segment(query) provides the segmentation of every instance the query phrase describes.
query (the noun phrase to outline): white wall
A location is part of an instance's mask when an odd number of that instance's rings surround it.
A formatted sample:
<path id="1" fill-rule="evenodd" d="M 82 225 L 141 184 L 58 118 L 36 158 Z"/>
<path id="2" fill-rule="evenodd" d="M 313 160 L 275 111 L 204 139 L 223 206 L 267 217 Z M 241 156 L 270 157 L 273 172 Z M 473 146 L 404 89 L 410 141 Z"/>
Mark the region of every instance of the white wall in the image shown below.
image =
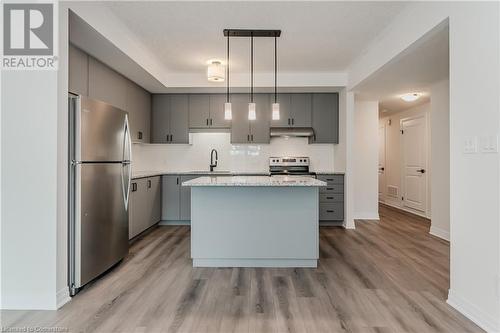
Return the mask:
<path id="1" fill-rule="evenodd" d="M 432 216 L 430 233 L 436 236 L 449 240 L 450 222 L 450 137 L 449 88 L 449 80 L 444 80 L 431 85 L 431 94 L 430 110 L 431 118 L 430 127 L 431 133 L 431 196 Z"/>
<path id="2" fill-rule="evenodd" d="M 217 170 L 244 172 L 269 172 L 269 156 L 309 156 L 311 160 L 311 170 L 329 172 L 334 171 L 334 144 L 316 144 L 310 145 L 307 138 L 272 138 L 270 144 L 251 144 L 231 145 L 230 140 L 230 133 L 191 133 L 191 144 L 169 145 L 161 145 L 157 144 L 149 145 L 133 144 L 133 171 L 185 171 L 208 170 L 209 166 L 211 149 L 217 149 L 219 160 Z"/>
<path id="3" fill-rule="evenodd" d="M 57 71 L 3 71 L 1 79 L 1 119 L 2 132 L 1 145 L 1 181 L 2 185 L 1 246 L 1 286 L 2 292 L 1 307 L 11 309 L 56 309 L 56 302 L 57 186 Z"/>
<path id="4" fill-rule="evenodd" d="M 378 210 L 378 146 L 377 142 L 378 132 L 378 102 L 370 101 L 355 101 L 354 112 L 354 128 L 353 145 L 352 149 L 353 153 L 353 162 L 352 162 L 354 182 L 353 186 L 354 196 L 353 206 L 355 219 L 379 219 Z"/>
<path id="5" fill-rule="evenodd" d="M 500 3 L 493 2 L 414 2 L 402 11 L 360 58 L 355 61 L 349 71 L 350 87 L 354 87 L 441 22 L 448 19 L 450 38 L 450 220 L 450 280 L 449 303 L 489 332 L 500 331 L 500 244 L 500 160 L 498 154 L 463 154 L 464 139 L 468 136 L 497 135 L 500 131 L 500 53 L 499 49 L 500 35 Z"/>
<path id="6" fill-rule="evenodd" d="M 386 141 L 385 182 L 385 194 L 388 186 L 394 186 L 398 188 L 399 195 L 395 198 L 386 195 L 383 203 L 399 208 L 403 208 L 418 214 L 431 218 L 431 192 L 430 179 L 432 174 L 432 170 L 430 160 L 430 130 L 429 126 L 430 120 L 430 102 L 402 111 L 390 114 L 379 119 L 379 124 L 386 126 Z M 428 158 L 426 172 L 428 182 L 426 194 L 427 198 L 426 208 L 425 212 L 414 211 L 410 208 L 406 208 L 401 198 L 402 194 L 402 167 L 401 144 L 400 121 L 405 118 L 417 116 L 424 116 L 426 120 L 426 132 L 427 136 L 421 139 L 428 143 L 427 152 Z M 388 124 L 390 119 L 391 125 Z"/>

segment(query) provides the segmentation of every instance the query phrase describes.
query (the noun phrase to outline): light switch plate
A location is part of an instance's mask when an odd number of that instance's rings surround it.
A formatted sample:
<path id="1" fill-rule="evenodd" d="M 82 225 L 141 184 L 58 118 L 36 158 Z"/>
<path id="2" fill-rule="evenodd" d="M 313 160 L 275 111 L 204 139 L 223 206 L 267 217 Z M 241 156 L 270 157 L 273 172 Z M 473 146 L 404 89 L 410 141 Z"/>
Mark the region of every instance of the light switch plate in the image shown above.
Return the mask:
<path id="1" fill-rule="evenodd" d="M 481 153 L 498 153 L 498 135 L 490 135 L 488 136 L 482 136 L 480 142 L 480 149 Z"/>
<path id="2" fill-rule="evenodd" d="M 463 149 L 463 153 L 467 154 L 471 154 L 479 152 L 478 151 L 477 136 L 468 136 L 466 137 L 465 137 Z"/>

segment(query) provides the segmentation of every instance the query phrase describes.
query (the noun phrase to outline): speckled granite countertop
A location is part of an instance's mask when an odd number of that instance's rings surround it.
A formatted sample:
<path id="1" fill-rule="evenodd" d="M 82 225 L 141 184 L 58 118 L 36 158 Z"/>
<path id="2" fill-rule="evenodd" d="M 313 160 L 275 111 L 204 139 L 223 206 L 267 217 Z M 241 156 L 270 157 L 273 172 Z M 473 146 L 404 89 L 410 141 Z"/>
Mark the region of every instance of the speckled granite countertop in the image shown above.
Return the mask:
<path id="1" fill-rule="evenodd" d="M 192 175 L 209 176 L 207 175 L 218 176 L 216 175 L 225 176 L 268 176 L 271 174 L 269 172 L 265 172 L 235 171 L 216 171 L 212 172 L 206 171 L 176 171 L 148 170 L 144 171 L 132 171 L 132 178 L 134 179 L 157 176 L 166 175 Z M 312 171 L 319 175 L 334 174 L 338 174 L 343 175 L 345 172 L 323 171 Z"/>
<path id="2" fill-rule="evenodd" d="M 226 186 L 246 186 L 251 187 L 255 186 L 262 187 L 270 187 L 274 186 L 283 187 L 302 186 L 315 187 L 326 186 L 328 183 L 306 176 L 275 176 L 271 177 L 265 176 L 230 176 L 232 177 L 224 176 L 215 176 L 210 177 L 201 177 L 191 180 L 182 183 L 182 186 L 217 186 L 221 187 Z"/>

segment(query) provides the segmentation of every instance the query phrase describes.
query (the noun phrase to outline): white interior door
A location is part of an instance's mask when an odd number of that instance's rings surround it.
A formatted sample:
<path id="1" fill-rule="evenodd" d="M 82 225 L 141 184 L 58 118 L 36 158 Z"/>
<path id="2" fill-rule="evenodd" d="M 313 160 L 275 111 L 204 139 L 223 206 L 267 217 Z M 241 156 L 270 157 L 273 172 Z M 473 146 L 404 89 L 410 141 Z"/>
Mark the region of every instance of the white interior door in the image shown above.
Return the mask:
<path id="1" fill-rule="evenodd" d="M 425 116 L 415 118 L 401 119 L 402 168 L 403 205 L 422 212 L 426 212 L 427 192 L 427 180 L 426 165 L 427 154 L 426 131 L 426 127 Z"/>
<path id="2" fill-rule="evenodd" d="M 386 179 L 385 175 L 386 153 L 386 129 L 385 124 L 379 126 L 378 141 L 379 146 L 378 171 L 378 185 L 379 201 L 384 203 L 385 199 L 385 195 Z"/>

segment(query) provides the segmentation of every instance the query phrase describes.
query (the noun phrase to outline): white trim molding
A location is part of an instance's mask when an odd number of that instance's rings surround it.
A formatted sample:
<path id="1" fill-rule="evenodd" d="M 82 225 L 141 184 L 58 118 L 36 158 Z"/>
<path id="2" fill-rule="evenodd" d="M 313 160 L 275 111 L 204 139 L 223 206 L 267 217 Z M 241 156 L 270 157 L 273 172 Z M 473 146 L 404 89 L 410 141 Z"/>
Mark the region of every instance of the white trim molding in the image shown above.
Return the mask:
<path id="1" fill-rule="evenodd" d="M 487 332 L 496 333 L 500 332 L 500 317 L 496 318 L 484 312 L 479 308 L 475 305 L 466 300 L 462 297 L 456 294 L 453 290 L 449 289 L 447 303 L 465 316 Z"/>
<path id="2" fill-rule="evenodd" d="M 71 298 L 69 292 L 69 287 L 65 286 L 67 287 L 65 287 L 57 292 L 56 297 L 56 305 L 57 309 L 61 308 L 62 306 L 71 301 Z"/>
<path id="3" fill-rule="evenodd" d="M 432 225 L 432 221 L 431 220 L 431 225 L 429 233 L 432 235 L 447 241 L 449 242 L 450 240 L 450 235 L 449 231 L 442 229 Z"/>

